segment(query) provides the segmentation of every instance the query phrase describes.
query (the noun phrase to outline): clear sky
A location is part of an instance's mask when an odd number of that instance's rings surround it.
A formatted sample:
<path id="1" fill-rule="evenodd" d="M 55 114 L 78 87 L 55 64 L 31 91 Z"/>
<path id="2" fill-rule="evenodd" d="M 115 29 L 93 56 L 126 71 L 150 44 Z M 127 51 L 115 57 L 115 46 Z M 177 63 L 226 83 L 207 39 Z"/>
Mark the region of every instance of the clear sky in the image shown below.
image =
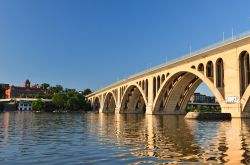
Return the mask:
<path id="1" fill-rule="evenodd" d="M 68 88 L 75 88 L 79 89 L 90 88 L 94 90 L 138 72 L 160 64 L 188 53 L 190 45 L 195 50 L 209 45 L 222 40 L 222 33 L 225 32 L 225 36 L 230 37 L 232 27 L 235 34 L 250 30 L 250 0 L 148 0 L 0 0 L 0 82 L 18 85 L 22 85 L 25 79 L 30 79 L 32 83 L 40 83 L 47 82 L 52 85 L 60 84 Z M 204 93 L 210 93 L 203 86 L 198 89 Z"/>

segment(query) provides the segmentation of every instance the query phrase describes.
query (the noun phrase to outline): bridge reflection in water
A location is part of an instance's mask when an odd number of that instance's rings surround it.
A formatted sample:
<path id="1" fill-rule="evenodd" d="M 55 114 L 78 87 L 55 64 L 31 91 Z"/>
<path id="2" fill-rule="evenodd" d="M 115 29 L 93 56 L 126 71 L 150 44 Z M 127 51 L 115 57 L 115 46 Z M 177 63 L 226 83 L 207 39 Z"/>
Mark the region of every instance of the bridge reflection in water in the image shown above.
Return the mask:
<path id="1" fill-rule="evenodd" d="M 73 114 L 62 114 L 44 113 L 38 114 L 27 112 L 12 113 L 6 112 L 0 114 L 1 127 L 0 128 L 0 161 L 11 160 L 13 164 L 16 161 L 22 161 L 28 164 L 47 162 L 56 160 L 62 164 L 69 160 L 72 164 L 86 160 L 96 161 L 99 159 L 100 163 L 104 160 L 108 163 L 114 162 L 123 164 L 138 163 L 186 162 L 211 163 L 217 164 L 219 163 L 228 164 L 247 164 L 250 159 L 250 120 L 234 119 L 230 121 L 207 121 L 185 120 L 183 116 L 163 115 L 123 114 L 95 113 Z M 56 159 L 53 154 L 57 155 Z"/>
<path id="2" fill-rule="evenodd" d="M 152 115 L 130 114 L 112 114 L 98 113 L 100 114 L 93 115 L 94 121 L 99 120 L 99 124 L 98 131 L 95 129 L 89 131 L 91 132 L 99 134 L 98 136 L 107 138 L 104 141 L 101 137 L 101 143 L 113 144 L 117 149 L 121 149 L 122 154 L 119 155 L 124 159 L 128 153 L 140 158 L 152 158 L 151 162 L 164 162 L 168 161 L 181 162 L 219 163 L 228 164 L 246 164 L 250 159 L 250 131 L 250 121 L 235 118 L 230 121 L 207 121 L 185 120 L 183 116 L 163 115 Z M 99 115 L 98 120 L 96 117 Z"/>

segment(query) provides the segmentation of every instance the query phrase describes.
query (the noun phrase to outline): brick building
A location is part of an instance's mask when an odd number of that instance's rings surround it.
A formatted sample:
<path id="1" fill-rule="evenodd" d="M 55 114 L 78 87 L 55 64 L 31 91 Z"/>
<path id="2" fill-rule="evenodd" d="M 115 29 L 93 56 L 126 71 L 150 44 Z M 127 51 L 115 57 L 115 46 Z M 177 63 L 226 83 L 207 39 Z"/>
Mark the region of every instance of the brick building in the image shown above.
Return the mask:
<path id="1" fill-rule="evenodd" d="M 42 94 L 44 93 L 42 89 L 41 87 L 40 89 L 40 86 L 36 84 L 36 85 L 31 86 L 31 84 L 29 80 L 26 80 L 24 86 L 22 87 L 15 86 L 13 85 L 8 87 L 5 91 L 5 98 L 18 98 L 22 96 L 22 95 L 29 94 Z"/>
<path id="2" fill-rule="evenodd" d="M 5 99 L 5 92 L 8 88 L 9 90 L 9 84 L 0 84 L 0 99 Z"/>
<path id="3" fill-rule="evenodd" d="M 213 96 L 207 96 L 199 93 L 195 93 L 191 96 L 190 101 L 192 103 L 216 103 L 217 101 L 215 97 Z"/>

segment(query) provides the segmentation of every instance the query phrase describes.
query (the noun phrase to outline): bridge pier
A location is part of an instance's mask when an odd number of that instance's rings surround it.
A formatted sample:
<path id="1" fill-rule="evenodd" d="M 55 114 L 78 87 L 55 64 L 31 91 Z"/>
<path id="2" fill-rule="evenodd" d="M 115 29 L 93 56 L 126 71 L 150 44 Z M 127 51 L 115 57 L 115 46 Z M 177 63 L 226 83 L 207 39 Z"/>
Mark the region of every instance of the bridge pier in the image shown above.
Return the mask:
<path id="1" fill-rule="evenodd" d="M 238 104 L 225 104 L 221 106 L 221 112 L 224 113 L 231 113 L 231 116 L 234 118 L 239 118 L 243 117 L 243 114 L 241 109 L 241 105 L 240 103 Z"/>
<path id="2" fill-rule="evenodd" d="M 144 113 L 151 115 L 153 114 L 153 107 L 151 106 L 146 106 L 146 112 Z"/>
<path id="3" fill-rule="evenodd" d="M 115 114 L 119 114 L 121 109 L 120 107 L 116 107 L 115 110 Z"/>

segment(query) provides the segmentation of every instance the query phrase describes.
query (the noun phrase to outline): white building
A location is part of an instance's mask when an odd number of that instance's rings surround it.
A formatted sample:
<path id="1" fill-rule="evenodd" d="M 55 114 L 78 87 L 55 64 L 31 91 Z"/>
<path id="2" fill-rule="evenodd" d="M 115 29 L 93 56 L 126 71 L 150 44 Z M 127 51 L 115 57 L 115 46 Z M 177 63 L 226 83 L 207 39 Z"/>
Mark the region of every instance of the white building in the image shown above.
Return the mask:
<path id="1" fill-rule="evenodd" d="M 32 101 L 24 101 L 20 100 L 18 103 L 18 108 L 17 106 L 18 110 L 32 110 Z"/>

